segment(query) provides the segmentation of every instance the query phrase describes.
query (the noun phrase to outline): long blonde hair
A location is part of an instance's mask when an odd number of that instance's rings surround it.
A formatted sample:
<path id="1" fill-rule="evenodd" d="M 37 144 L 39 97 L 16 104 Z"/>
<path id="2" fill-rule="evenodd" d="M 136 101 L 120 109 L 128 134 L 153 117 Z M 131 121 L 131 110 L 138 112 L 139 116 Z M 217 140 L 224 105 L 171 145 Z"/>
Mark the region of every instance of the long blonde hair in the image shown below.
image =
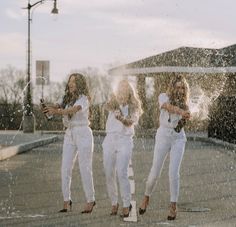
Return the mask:
<path id="1" fill-rule="evenodd" d="M 183 75 L 178 75 L 173 78 L 172 78 L 170 82 L 167 90 L 167 94 L 170 100 L 170 104 L 177 106 L 184 109 L 188 109 L 189 95 L 189 86 L 186 80 Z M 184 89 L 184 93 L 181 97 L 177 95 L 177 92 L 176 85 L 179 81 L 182 85 Z"/>
<path id="2" fill-rule="evenodd" d="M 130 112 L 129 110 L 130 114 L 131 114 L 135 112 L 138 112 L 139 116 L 141 116 L 143 112 L 141 105 L 141 102 L 138 95 L 135 91 L 135 90 L 132 85 L 127 81 L 129 80 L 124 79 L 119 82 L 119 84 L 120 84 L 124 85 L 128 91 L 128 98 L 127 103 L 129 106 Z"/>

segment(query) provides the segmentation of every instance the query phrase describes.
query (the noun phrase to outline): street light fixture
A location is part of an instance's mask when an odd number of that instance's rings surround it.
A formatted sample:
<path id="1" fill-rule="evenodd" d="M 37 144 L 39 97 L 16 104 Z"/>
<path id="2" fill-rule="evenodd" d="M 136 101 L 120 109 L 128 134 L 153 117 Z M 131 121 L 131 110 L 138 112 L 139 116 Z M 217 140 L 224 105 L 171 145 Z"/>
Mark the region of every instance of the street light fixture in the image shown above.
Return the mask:
<path id="1" fill-rule="evenodd" d="M 36 5 L 44 3 L 46 1 L 50 1 L 48 0 L 41 0 L 36 2 L 32 4 L 31 5 L 30 0 L 28 0 L 28 4 L 27 7 L 23 8 L 28 10 L 28 31 L 27 54 L 27 86 L 24 103 L 23 124 L 23 132 L 26 133 L 30 133 L 34 132 L 35 126 L 35 121 L 33 113 L 32 97 L 31 90 L 31 66 L 30 51 L 31 53 L 30 44 L 30 23 L 32 22 L 31 13 L 31 9 Z M 51 0 L 54 1 L 54 6 L 51 12 L 53 14 L 58 14 L 57 4 L 57 0 Z"/>
<path id="2" fill-rule="evenodd" d="M 58 14 L 57 3 L 57 2 L 58 1 L 54 0 L 54 7 L 51 12 L 53 14 Z"/>

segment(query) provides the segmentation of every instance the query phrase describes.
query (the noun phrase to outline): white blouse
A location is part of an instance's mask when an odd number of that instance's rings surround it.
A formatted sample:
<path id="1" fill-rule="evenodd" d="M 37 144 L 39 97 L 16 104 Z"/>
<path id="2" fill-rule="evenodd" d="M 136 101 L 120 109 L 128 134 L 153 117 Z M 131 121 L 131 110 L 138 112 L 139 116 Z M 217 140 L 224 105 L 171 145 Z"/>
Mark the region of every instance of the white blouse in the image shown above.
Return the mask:
<path id="1" fill-rule="evenodd" d="M 170 113 L 166 110 L 162 108 L 161 108 L 164 103 L 169 103 L 169 98 L 166 93 L 161 93 L 158 98 L 160 110 L 160 116 L 159 118 L 160 126 L 170 128 L 175 128 L 177 125 L 179 120 L 182 119 L 182 116 L 178 114 Z"/>
<path id="2" fill-rule="evenodd" d="M 89 121 L 88 119 L 89 115 L 89 102 L 87 96 L 83 95 L 80 95 L 78 99 L 76 101 L 73 106 L 81 106 L 82 109 L 78 111 L 74 114 L 73 114 L 71 118 L 69 119 L 68 115 L 63 115 L 63 123 L 65 127 L 76 126 L 88 126 L 90 122 Z M 68 108 L 68 104 L 65 108 L 66 109 Z"/>

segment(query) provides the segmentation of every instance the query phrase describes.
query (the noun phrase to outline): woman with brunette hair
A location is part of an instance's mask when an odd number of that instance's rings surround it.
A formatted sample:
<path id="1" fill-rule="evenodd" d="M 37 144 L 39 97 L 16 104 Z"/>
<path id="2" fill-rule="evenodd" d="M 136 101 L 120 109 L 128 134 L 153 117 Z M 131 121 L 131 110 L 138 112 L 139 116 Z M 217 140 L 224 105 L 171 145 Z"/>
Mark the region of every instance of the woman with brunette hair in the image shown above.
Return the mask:
<path id="1" fill-rule="evenodd" d="M 119 82 L 116 92 L 106 104 L 105 107 L 109 112 L 108 118 L 106 124 L 106 136 L 102 145 L 103 147 L 103 160 L 105 172 L 108 194 L 111 200 L 111 204 L 112 206 L 110 215 L 117 215 L 119 206 L 118 201 L 118 193 L 116 176 L 118 176 L 120 191 L 123 207 L 120 217 L 128 217 L 130 212 L 132 208 L 131 201 L 131 194 L 130 183 L 128 177 L 128 170 L 129 162 L 131 158 L 132 154 L 133 145 L 134 125 L 138 123 L 139 118 L 142 113 L 141 105 L 139 100 L 134 90 L 126 79 Z"/>
<path id="2" fill-rule="evenodd" d="M 64 202 L 63 209 L 58 212 L 66 212 L 72 208 L 71 191 L 70 189 L 73 165 L 75 160 L 78 159 L 83 188 L 87 202 L 82 213 L 91 213 L 95 204 L 95 196 L 93 180 L 92 168 L 93 146 L 93 137 L 92 132 L 89 126 L 89 103 L 90 99 L 89 92 L 86 80 L 84 76 L 76 73 L 70 75 L 65 91 L 62 103 L 58 104 L 54 107 L 47 107 L 43 109 L 45 113 L 63 115 L 63 122 L 66 129 L 64 138 L 61 170 L 62 188 Z"/>
<path id="3" fill-rule="evenodd" d="M 180 75 L 173 78 L 170 82 L 167 92 L 159 94 L 160 120 L 159 118 L 160 126 L 157 131 L 155 140 L 155 144 L 152 168 L 151 168 L 146 184 L 146 188 L 144 197 L 140 206 L 139 211 L 140 215 L 144 214 L 146 210 L 149 203 L 149 198 L 151 195 L 157 182 L 157 178 L 160 176 L 164 162 L 169 152 L 170 153 L 169 174 L 170 196 L 170 208 L 167 220 L 175 220 L 177 213 L 177 208 L 176 204 L 178 200 L 179 192 L 179 181 L 180 173 L 179 175 L 180 167 L 185 148 L 186 140 L 186 136 L 183 128 L 186 122 L 190 117 L 188 102 L 189 96 L 189 87 L 185 78 L 181 75 Z"/>

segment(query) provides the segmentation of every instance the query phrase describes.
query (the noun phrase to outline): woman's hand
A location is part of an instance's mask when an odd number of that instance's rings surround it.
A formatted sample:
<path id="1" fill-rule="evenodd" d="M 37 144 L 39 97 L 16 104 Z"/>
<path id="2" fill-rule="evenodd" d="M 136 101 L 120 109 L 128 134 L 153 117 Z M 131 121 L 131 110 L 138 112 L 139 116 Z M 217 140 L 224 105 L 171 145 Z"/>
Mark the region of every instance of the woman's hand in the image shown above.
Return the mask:
<path id="1" fill-rule="evenodd" d="M 188 111 L 182 111 L 181 114 L 182 118 L 188 120 L 190 119 L 191 115 L 190 111 L 186 110 Z"/>
<path id="2" fill-rule="evenodd" d="M 132 126 L 133 122 L 134 121 L 128 118 L 125 118 L 122 114 L 120 110 L 115 110 L 117 111 L 114 111 L 115 116 L 117 120 L 118 120 L 123 124 L 128 127 Z"/>
<path id="3" fill-rule="evenodd" d="M 44 108 L 43 109 L 43 113 L 47 113 L 51 115 L 56 114 L 58 114 L 58 108 L 54 107 L 46 107 Z"/>

